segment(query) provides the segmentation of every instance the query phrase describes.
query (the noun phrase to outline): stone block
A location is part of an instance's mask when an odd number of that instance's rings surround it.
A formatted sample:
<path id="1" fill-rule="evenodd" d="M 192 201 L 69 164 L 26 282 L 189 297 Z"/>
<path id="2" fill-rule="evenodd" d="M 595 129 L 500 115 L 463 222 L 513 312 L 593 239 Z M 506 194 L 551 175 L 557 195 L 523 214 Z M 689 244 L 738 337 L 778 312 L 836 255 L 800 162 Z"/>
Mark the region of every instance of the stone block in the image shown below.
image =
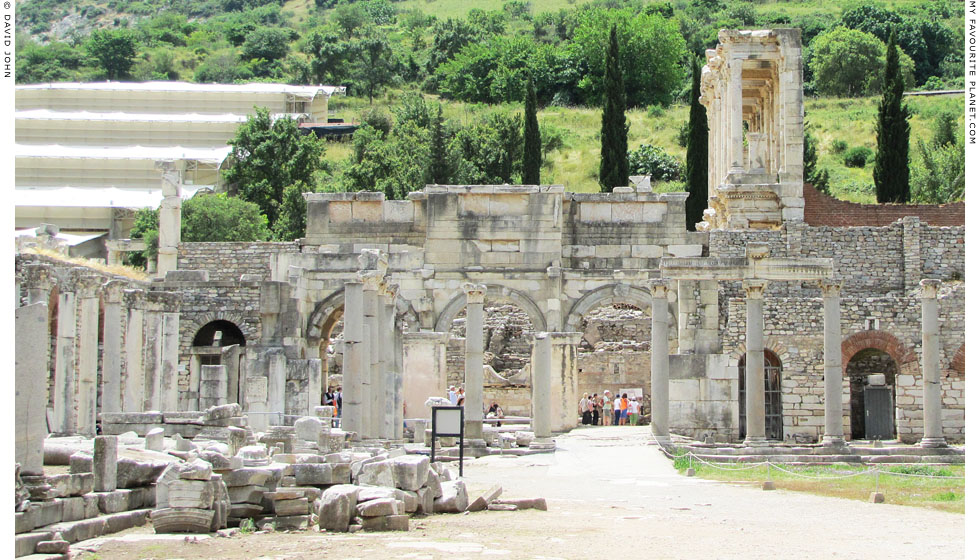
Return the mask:
<path id="1" fill-rule="evenodd" d="M 357 485 L 381 486 L 394 487 L 394 475 L 391 462 L 386 461 L 380 461 L 376 462 L 363 464 L 357 478 Z"/>
<path id="2" fill-rule="evenodd" d="M 36 544 L 35 552 L 38 554 L 66 554 L 69 549 L 70 543 L 64 540 L 58 539 L 59 540 L 42 541 Z"/>
<path id="3" fill-rule="evenodd" d="M 668 244 L 666 251 L 669 256 L 678 257 L 700 257 L 702 253 L 702 245 L 698 244 Z"/>
<path id="4" fill-rule="evenodd" d="M 192 508 L 209 509 L 214 498 L 214 490 L 210 483 L 205 481 L 189 480 L 178 480 L 165 483 L 168 485 L 168 503 L 170 508 Z"/>
<path id="5" fill-rule="evenodd" d="M 74 496 L 80 496 L 93 491 L 94 487 L 94 477 L 92 473 L 69 474 L 69 495 Z"/>
<path id="6" fill-rule="evenodd" d="M 377 223 L 383 221 L 383 214 L 382 201 L 353 201 L 351 204 L 351 217 L 354 222 L 362 222 Z"/>
<path id="7" fill-rule="evenodd" d="M 106 533 L 114 533 L 126 530 L 133 527 L 144 525 L 150 513 L 148 509 L 139 510 L 124 512 L 108 515 L 103 517 L 106 523 Z"/>
<path id="8" fill-rule="evenodd" d="M 198 458 L 189 462 L 179 463 L 177 467 L 177 473 L 179 478 L 185 480 L 193 480 L 206 481 L 211 479 L 212 471 L 212 464 Z"/>
<path id="9" fill-rule="evenodd" d="M 348 482 L 349 480 L 349 474 L 347 480 L 343 480 L 343 468 L 347 465 L 330 463 L 317 463 L 315 464 L 302 464 L 294 465 L 293 468 L 296 484 L 301 485 L 313 485 L 317 486 Z M 340 476 L 341 480 L 335 479 L 334 473 L 335 467 Z"/>
<path id="10" fill-rule="evenodd" d="M 469 504 L 465 483 L 461 480 L 441 483 L 442 496 L 434 502 L 433 511 L 436 513 L 460 513 L 464 511 Z"/>
<path id="11" fill-rule="evenodd" d="M 425 484 L 428 477 L 429 465 L 429 457 L 422 455 L 407 455 L 388 460 L 391 464 L 395 483 L 394 486 L 403 490 L 412 491 L 418 490 Z"/>
<path id="12" fill-rule="evenodd" d="M 277 500 L 274 501 L 274 511 L 277 516 L 288 516 L 309 515 L 309 503 L 305 497 L 300 498 Z"/>
<path id="13" fill-rule="evenodd" d="M 488 505 L 498 498 L 501 494 L 503 490 L 501 484 L 495 484 L 495 485 L 475 499 L 467 506 L 466 510 L 471 512 L 480 511 L 487 509 Z"/>
<path id="14" fill-rule="evenodd" d="M 163 428 L 153 428 L 146 433 L 145 440 L 145 448 L 154 451 L 164 451 L 164 441 L 165 433 Z"/>
<path id="15" fill-rule="evenodd" d="M 100 492 L 94 494 L 98 497 L 99 511 L 106 514 L 119 513 L 127 510 L 129 503 L 129 497 L 130 491 L 121 489 L 110 492 Z"/>
<path id="16" fill-rule="evenodd" d="M 15 536 L 14 557 L 20 557 L 30 555 L 35 553 L 36 549 L 38 543 L 51 540 L 54 534 L 52 531 L 44 531 L 42 532 L 34 532 L 19 534 Z"/>
<path id="17" fill-rule="evenodd" d="M 318 441 L 320 431 L 323 429 L 324 425 L 318 418 L 310 416 L 306 416 L 296 420 L 294 424 L 296 431 L 296 437 L 301 440 L 314 442 Z"/>
<path id="18" fill-rule="evenodd" d="M 338 485 L 324 490 L 319 499 L 318 514 L 318 522 L 320 529 L 329 531 L 346 532 L 356 512 L 357 499 L 359 488 L 353 485 Z"/>
<path id="19" fill-rule="evenodd" d="M 23 474 L 39 476 L 43 474 L 44 441 L 48 434 L 45 409 L 47 400 L 47 384 L 39 381 L 47 377 L 47 346 L 39 343 L 56 334 L 48 332 L 48 306 L 42 302 L 16 308 L 14 336 L 15 340 L 15 420 L 12 427 L 15 437 L 15 462 L 21 465 L 21 470 Z"/>
<path id="20" fill-rule="evenodd" d="M 64 522 L 50 526 L 46 529 L 52 531 L 61 533 L 64 540 L 73 543 L 102 536 L 106 532 L 107 526 L 105 519 L 101 517 L 91 518 L 72 522 Z"/>
<path id="21" fill-rule="evenodd" d="M 35 528 L 35 516 L 29 508 L 27 511 L 21 512 L 17 512 L 14 514 L 15 534 L 25 533 L 31 531 Z"/>
<path id="22" fill-rule="evenodd" d="M 84 507 L 84 519 L 92 518 L 97 516 L 100 514 L 99 505 L 99 499 L 97 495 L 91 493 L 80 497 L 83 499 Z"/>
<path id="23" fill-rule="evenodd" d="M 498 499 L 493 503 L 508 505 L 515 505 L 519 510 L 528 509 L 537 509 L 543 511 L 547 511 L 547 504 L 545 498 L 523 498 L 519 499 Z"/>
<path id="24" fill-rule="evenodd" d="M 145 462 L 123 457 L 118 460 L 117 467 L 117 488 L 132 488 L 136 487 L 147 486 L 155 482 L 158 477 L 166 467 L 168 463 L 162 462 Z"/>
<path id="25" fill-rule="evenodd" d="M 661 258 L 663 255 L 663 247 L 659 245 L 632 245 L 630 256 L 637 258 Z"/>
<path id="26" fill-rule="evenodd" d="M 426 515 L 432 514 L 435 498 L 435 493 L 431 487 L 424 486 L 415 492 L 419 501 L 415 512 L 420 512 Z"/>
<path id="27" fill-rule="evenodd" d="M 374 517 L 390 515 L 395 515 L 398 513 L 397 500 L 390 498 L 381 498 L 363 502 L 358 504 L 356 508 L 357 515 L 363 518 L 370 517 Z"/>
<path id="28" fill-rule="evenodd" d="M 87 518 L 85 508 L 85 499 L 82 497 L 73 497 L 71 498 L 64 498 L 59 500 L 62 504 L 62 513 L 60 521 L 75 521 Z"/>
<path id="29" fill-rule="evenodd" d="M 228 486 L 227 490 L 230 502 L 234 504 L 239 503 L 262 504 L 263 494 L 266 490 L 264 486 L 252 485 L 246 486 Z"/>
<path id="30" fill-rule="evenodd" d="M 363 518 L 362 523 L 363 530 L 368 531 L 395 531 L 393 530 L 405 531 L 409 530 L 408 515 L 392 515 L 388 516 Z"/>
<path id="31" fill-rule="evenodd" d="M 253 518 L 259 515 L 263 512 L 263 508 L 261 505 L 248 503 L 232 503 L 229 508 L 229 513 L 228 511 L 229 518 Z"/>
<path id="32" fill-rule="evenodd" d="M 86 473 L 93 473 L 93 456 L 89 453 L 80 451 L 72 454 L 69 458 L 69 473 L 73 474 Z"/>

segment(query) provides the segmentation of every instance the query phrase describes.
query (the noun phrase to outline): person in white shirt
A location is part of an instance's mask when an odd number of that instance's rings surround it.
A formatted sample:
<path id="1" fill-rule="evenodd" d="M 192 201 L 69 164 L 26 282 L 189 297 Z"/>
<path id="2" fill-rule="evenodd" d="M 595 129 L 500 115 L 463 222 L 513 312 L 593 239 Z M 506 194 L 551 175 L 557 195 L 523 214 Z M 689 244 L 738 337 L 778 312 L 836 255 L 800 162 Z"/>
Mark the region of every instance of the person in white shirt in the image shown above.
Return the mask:
<path id="1" fill-rule="evenodd" d="M 454 385 L 449 387 L 448 394 L 448 399 L 452 406 L 456 406 L 458 402 L 459 395 Z"/>
<path id="2" fill-rule="evenodd" d="M 638 424 L 639 416 L 639 406 L 638 402 L 636 398 L 631 398 L 628 407 L 628 417 L 630 426 L 635 426 Z"/>

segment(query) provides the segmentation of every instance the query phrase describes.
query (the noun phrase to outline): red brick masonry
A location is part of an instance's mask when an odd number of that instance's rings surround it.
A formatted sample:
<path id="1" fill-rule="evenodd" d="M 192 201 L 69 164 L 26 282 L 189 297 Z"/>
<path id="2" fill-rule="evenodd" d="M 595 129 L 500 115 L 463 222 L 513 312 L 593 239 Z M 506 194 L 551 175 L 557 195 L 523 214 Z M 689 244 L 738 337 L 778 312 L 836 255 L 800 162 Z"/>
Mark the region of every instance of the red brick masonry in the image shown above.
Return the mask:
<path id="1" fill-rule="evenodd" d="M 803 220 L 811 226 L 828 226 L 835 227 L 858 226 L 868 226 L 881 227 L 886 226 L 906 216 L 918 216 L 920 221 L 935 227 L 965 225 L 965 202 L 937 205 L 869 204 L 859 204 L 839 200 L 818 191 L 809 184 L 804 184 L 805 211 Z"/>

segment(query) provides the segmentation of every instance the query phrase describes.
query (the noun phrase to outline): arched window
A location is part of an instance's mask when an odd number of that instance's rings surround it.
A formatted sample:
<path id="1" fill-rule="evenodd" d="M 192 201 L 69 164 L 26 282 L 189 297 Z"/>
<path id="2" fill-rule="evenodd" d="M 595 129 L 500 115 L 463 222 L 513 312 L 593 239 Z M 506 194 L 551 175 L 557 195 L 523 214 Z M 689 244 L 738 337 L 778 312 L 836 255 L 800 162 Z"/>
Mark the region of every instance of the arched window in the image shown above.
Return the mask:
<path id="1" fill-rule="evenodd" d="M 781 403 L 781 379 L 782 365 L 777 355 L 766 348 L 764 352 L 764 373 L 765 427 L 767 439 L 782 441 L 783 437 L 783 423 Z M 745 374 L 745 355 L 743 354 L 739 361 L 738 367 L 739 375 L 739 439 L 744 439 L 746 431 Z"/>
<path id="2" fill-rule="evenodd" d="M 224 347 L 234 345 L 245 346 L 246 342 L 244 335 L 238 327 L 232 322 L 225 320 L 216 320 L 206 324 L 198 330 L 194 337 L 192 344 L 194 346 L 211 346 Z"/>

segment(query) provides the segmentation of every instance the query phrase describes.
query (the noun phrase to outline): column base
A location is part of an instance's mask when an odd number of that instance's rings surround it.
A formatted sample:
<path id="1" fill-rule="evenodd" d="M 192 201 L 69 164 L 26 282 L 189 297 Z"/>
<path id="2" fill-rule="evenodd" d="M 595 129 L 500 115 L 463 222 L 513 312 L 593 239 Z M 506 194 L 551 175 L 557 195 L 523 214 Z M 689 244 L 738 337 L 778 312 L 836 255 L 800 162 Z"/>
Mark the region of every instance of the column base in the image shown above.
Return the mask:
<path id="1" fill-rule="evenodd" d="M 766 437 L 762 436 L 747 436 L 742 443 L 746 446 L 755 447 L 770 447 L 770 442 Z"/>
<path id="2" fill-rule="evenodd" d="M 477 458 L 489 454 L 486 442 L 482 439 L 478 439 L 464 438 L 463 443 L 463 450 L 464 456 L 468 456 Z"/>
<path id="3" fill-rule="evenodd" d="M 482 440 L 483 436 L 483 424 L 482 420 L 464 420 L 464 439 L 469 440 Z"/>
<path id="4" fill-rule="evenodd" d="M 548 437 L 538 437 L 529 444 L 529 450 L 553 450 L 556 448 L 555 439 Z"/>
<path id="5" fill-rule="evenodd" d="M 924 437 L 918 444 L 919 447 L 926 448 L 936 448 L 947 447 L 948 445 L 944 437 Z"/>
<path id="6" fill-rule="evenodd" d="M 821 445 L 826 448 L 847 448 L 848 446 L 843 436 L 833 436 L 824 434 Z"/>

